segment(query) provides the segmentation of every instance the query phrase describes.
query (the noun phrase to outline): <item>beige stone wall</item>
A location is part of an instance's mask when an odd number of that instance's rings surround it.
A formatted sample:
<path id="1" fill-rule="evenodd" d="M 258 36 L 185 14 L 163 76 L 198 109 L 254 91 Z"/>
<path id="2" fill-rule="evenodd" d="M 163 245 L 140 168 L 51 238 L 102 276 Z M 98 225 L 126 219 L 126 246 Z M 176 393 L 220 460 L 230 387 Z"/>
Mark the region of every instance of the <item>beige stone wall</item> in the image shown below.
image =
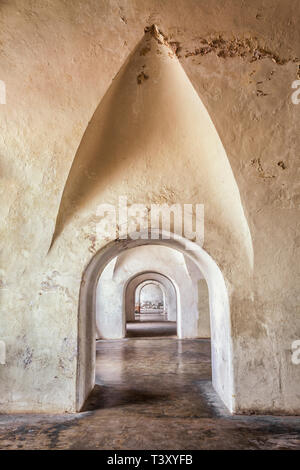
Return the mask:
<path id="1" fill-rule="evenodd" d="M 238 187 L 252 239 L 254 254 L 254 270 L 252 275 L 240 235 L 232 238 L 222 225 L 210 223 L 206 226 L 204 247 L 217 262 L 224 275 L 230 295 L 235 357 L 235 381 L 238 411 L 300 412 L 300 367 L 291 363 L 291 342 L 300 338 L 299 306 L 299 238 L 297 231 L 299 224 L 299 106 L 291 102 L 291 85 L 299 71 L 300 7 L 299 1 L 240 1 L 156 0 L 118 1 L 31 2 L 10 0 L 0 4 L 0 79 L 6 83 L 6 104 L 0 104 L 1 229 L 1 289 L 0 340 L 6 343 L 6 364 L 0 366 L 0 411 L 75 411 L 78 297 L 82 271 L 101 243 L 95 240 L 93 211 L 82 218 L 76 214 L 61 234 L 52 250 L 48 253 L 66 180 L 82 137 L 95 110 L 126 59 L 141 39 L 145 25 L 156 23 L 174 44 L 180 63 L 208 111 L 223 143 Z M 104 159 L 102 201 L 114 202 L 120 194 L 127 194 L 131 202 L 139 202 L 145 188 L 154 202 L 199 202 L 204 180 L 186 178 L 183 188 L 181 170 L 189 165 L 192 174 L 196 160 L 186 155 L 173 171 L 171 184 L 164 174 L 153 192 L 151 176 L 142 176 L 151 163 L 150 155 L 143 155 L 140 162 L 123 162 L 118 171 L 111 173 L 110 163 Z M 162 169 L 167 172 L 174 162 L 167 160 Z M 149 79 L 136 87 L 152 86 L 150 72 Z M 223 220 L 232 220 L 228 207 Z M 128 116 L 119 116 L 120 122 Z"/>

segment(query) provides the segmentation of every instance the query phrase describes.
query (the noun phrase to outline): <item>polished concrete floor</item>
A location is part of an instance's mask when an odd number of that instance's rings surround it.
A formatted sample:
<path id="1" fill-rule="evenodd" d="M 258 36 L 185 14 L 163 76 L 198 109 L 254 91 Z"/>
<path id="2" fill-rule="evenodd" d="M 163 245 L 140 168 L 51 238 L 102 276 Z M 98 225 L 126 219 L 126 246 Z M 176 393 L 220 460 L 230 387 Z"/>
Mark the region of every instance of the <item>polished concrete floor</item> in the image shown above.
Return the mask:
<path id="1" fill-rule="evenodd" d="M 84 412 L 72 415 L 66 414 L 53 416 L 45 415 L 20 415 L 0 417 L 0 449 L 150 449 L 154 450 L 167 449 L 300 449 L 300 417 L 250 416 L 230 416 L 211 387 L 210 340 L 181 340 L 171 337 L 153 337 L 146 339 L 134 337 L 121 340 L 97 342 L 97 357 L 96 386 L 88 401 Z"/>
<path id="2" fill-rule="evenodd" d="M 160 320 L 159 316 L 153 315 L 150 316 L 150 320 L 148 314 L 146 315 L 141 315 L 140 321 L 134 322 L 128 322 L 126 326 L 126 336 L 130 338 L 136 338 L 159 337 L 171 337 L 175 338 L 177 334 L 177 326 L 176 322 L 164 321 Z"/>

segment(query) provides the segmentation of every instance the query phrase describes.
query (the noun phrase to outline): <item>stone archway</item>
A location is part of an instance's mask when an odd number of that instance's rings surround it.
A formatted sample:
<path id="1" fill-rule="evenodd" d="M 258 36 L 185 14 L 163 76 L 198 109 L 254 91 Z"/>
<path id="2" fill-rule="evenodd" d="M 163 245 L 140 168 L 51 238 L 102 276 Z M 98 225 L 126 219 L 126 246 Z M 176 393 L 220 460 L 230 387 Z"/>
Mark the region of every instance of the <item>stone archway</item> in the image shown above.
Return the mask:
<path id="1" fill-rule="evenodd" d="M 163 285 L 159 282 L 150 280 L 151 281 L 145 281 L 138 286 L 135 290 L 135 304 L 138 304 L 140 314 L 144 310 L 148 310 L 152 308 L 150 307 L 157 309 L 159 315 L 164 315 L 167 310 L 166 307 L 166 291 Z M 146 302 L 153 301 L 157 303 L 149 307 L 144 305 L 145 300 Z M 158 305 L 158 299 L 161 302 Z"/>
<path id="2" fill-rule="evenodd" d="M 100 276 L 107 263 L 127 249 L 138 246 L 150 244 L 168 246 L 182 252 L 196 263 L 207 282 L 209 293 L 211 332 L 212 372 L 212 382 L 215 389 L 228 408 L 232 411 L 234 406 L 233 364 L 232 355 L 232 339 L 231 334 L 229 301 L 225 282 L 219 267 L 206 251 L 195 243 L 180 236 L 156 230 L 156 238 L 147 239 L 146 233 L 138 239 L 115 240 L 109 243 L 95 254 L 84 272 L 81 285 L 79 302 L 78 347 L 77 392 L 76 396 L 77 410 L 81 409 L 85 400 L 93 388 L 95 380 L 95 340 L 96 336 L 95 319 L 95 304 L 97 283 Z"/>
<path id="3" fill-rule="evenodd" d="M 96 315 L 97 339 L 120 339 L 126 337 L 126 313 L 130 309 L 126 309 L 124 295 L 128 281 L 139 274 L 152 272 L 155 279 L 160 275 L 166 276 L 159 279 L 167 286 L 168 279 L 172 282 L 174 294 L 169 296 L 169 303 L 171 307 L 171 320 L 176 320 L 177 316 L 174 310 L 178 308 L 180 314 L 177 325 L 179 338 L 210 337 L 206 335 L 207 328 L 203 328 L 204 323 L 200 316 L 199 297 L 205 297 L 204 293 L 200 291 L 198 280 L 202 279 L 206 283 L 200 270 L 193 261 L 189 261 L 195 266 L 193 272 L 187 268 L 187 260 L 183 253 L 170 247 L 150 244 L 130 248 L 117 256 L 106 265 L 98 281 L 96 295 Z M 206 302 L 206 309 L 201 309 L 205 319 L 209 324 L 209 306 Z M 133 321 L 134 317 L 132 308 L 132 317 L 127 319 Z M 141 280 L 146 279 L 142 275 Z M 206 292 L 206 299 L 209 293 Z"/>
<path id="4" fill-rule="evenodd" d="M 153 307 L 158 309 L 160 314 L 164 314 L 166 311 L 166 292 L 164 286 L 157 281 L 153 281 L 145 281 L 136 288 L 135 293 L 135 299 L 137 304 L 137 298 L 138 300 L 139 311 L 149 309 L 148 305 L 146 308 L 143 304 L 144 301 L 148 302 L 148 300 L 152 301 L 152 298 L 156 303 L 159 299 L 160 303 L 158 304 L 154 304 Z M 150 309 L 152 306 L 150 304 Z M 156 298 L 154 297 L 156 294 Z"/>
<path id="5" fill-rule="evenodd" d="M 169 321 L 176 321 L 177 315 L 178 296 L 178 292 L 173 282 L 167 276 L 160 273 L 152 272 L 143 272 L 138 274 L 127 281 L 125 288 L 125 312 L 126 320 L 131 321 L 135 319 L 132 313 L 134 309 L 134 291 L 147 282 L 158 282 L 164 287 L 165 291 L 167 310 L 167 317 Z"/>

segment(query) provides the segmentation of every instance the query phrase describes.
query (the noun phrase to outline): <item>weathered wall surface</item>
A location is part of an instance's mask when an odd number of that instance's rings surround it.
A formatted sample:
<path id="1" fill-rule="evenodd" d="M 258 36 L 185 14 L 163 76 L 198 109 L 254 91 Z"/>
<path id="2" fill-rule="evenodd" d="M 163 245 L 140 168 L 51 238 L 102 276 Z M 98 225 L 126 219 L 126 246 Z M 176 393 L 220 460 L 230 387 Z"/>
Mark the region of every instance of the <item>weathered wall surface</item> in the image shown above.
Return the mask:
<path id="1" fill-rule="evenodd" d="M 291 342 L 300 337 L 299 310 L 299 189 L 299 108 L 291 100 L 291 83 L 298 78 L 300 33 L 299 29 L 300 5 L 298 1 L 255 0 L 247 3 L 237 0 L 201 2 L 197 0 L 84 1 L 29 2 L 11 0 L 0 3 L 0 79 L 6 83 L 6 104 L 0 106 L 1 228 L 1 290 L 0 339 L 6 343 L 6 364 L 0 366 L 0 411 L 73 411 L 75 407 L 78 296 L 82 272 L 92 255 L 101 245 L 95 238 L 93 219 L 84 223 L 78 216 L 63 232 L 48 255 L 63 190 L 80 141 L 94 112 L 121 66 L 142 37 L 145 25 L 156 23 L 169 38 L 188 77 L 209 112 L 225 148 L 239 191 L 251 233 L 254 252 L 254 271 L 248 280 L 242 261 L 236 255 L 232 240 L 217 230 L 206 231 L 204 247 L 217 262 L 225 277 L 230 294 L 235 359 L 236 411 L 300 412 L 300 367 L 291 363 Z M 135 173 L 135 162 L 131 162 L 129 178 L 140 182 L 139 186 L 126 185 L 126 164 L 121 171 L 110 175 L 110 165 L 105 162 L 105 177 L 102 197 L 105 202 L 114 202 L 119 190 L 126 193 L 131 202 L 138 202 L 143 188 L 149 188 L 150 196 L 156 196 L 155 202 L 200 202 L 196 184 L 182 186 L 181 176 L 174 174 L 166 161 L 167 173 L 157 185 L 157 195 L 152 195 L 152 182 Z M 149 78 L 136 87 L 146 87 L 153 78 Z"/>

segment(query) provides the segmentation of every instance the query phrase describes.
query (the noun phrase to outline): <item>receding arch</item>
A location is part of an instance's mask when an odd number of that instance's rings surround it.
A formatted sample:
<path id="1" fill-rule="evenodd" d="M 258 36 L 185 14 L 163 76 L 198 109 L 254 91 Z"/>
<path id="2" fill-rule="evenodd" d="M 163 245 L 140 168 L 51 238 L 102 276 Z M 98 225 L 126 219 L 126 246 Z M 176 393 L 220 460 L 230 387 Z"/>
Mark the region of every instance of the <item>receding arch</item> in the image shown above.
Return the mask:
<path id="1" fill-rule="evenodd" d="M 234 394 L 232 348 L 229 301 L 225 282 L 222 274 L 216 263 L 206 251 L 195 243 L 180 236 L 167 233 L 156 229 L 156 238 L 147 239 L 147 233 L 141 233 L 141 238 L 134 240 L 130 238 L 123 240 L 118 239 L 109 243 L 96 253 L 85 270 L 82 279 L 80 291 L 79 308 L 78 341 L 77 388 L 76 400 L 78 411 L 82 408 L 85 400 L 93 388 L 95 380 L 95 340 L 96 336 L 95 319 L 95 301 L 97 282 L 103 270 L 107 263 L 127 249 L 143 245 L 160 245 L 169 246 L 183 253 L 197 264 L 208 284 L 209 296 L 211 331 L 212 369 L 212 381 L 215 389 L 231 412 L 234 407 Z"/>
<path id="2" fill-rule="evenodd" d="M 169 311 L 167 312 L 168 316 L 168 320 L 172 321 L 176 321 L 177 317 L 177 311 L 180 307 L 180 293 L 178 287 L 174 281 L 164 274 L 156 272 L 144 271 L 146 272 L 140 272 L 128 279 L 125 286 L 124 290 L 125 300 L 125 314 L 127 320 L 133 320 L 134 318 L 131 314 L 134 308 L 134 292 L 137 287 L 144 281 L 142 280 L 148 278 L 144 282 L 152 282 L 154 281 L 159 282 L 165 287 L 166 293 L 166 301 Z"/>
<path id="3" fill-rule="evenodd" d="M 166 290 L 164 286 L 158 281 L 152 280 L 148 280 L 150 281 L 145 281 L 136 287 L 135 292 L 135 299 L 139 298 L 138 299 L 139 307 L 141 312 L 142 306 L 142 297 L 145 296 L 145 292 L 149 291 L 149 286 L 153 286 L 157 288 L 156 290 L 159 291 L 161 300 L 162 300 L 162 308 L 159 309 L 162 310 L 163 315 L 166 311 Z"/>
<path id="4" fill-rule="evenodd" d="M 198 279 L 202 279 L 206 283 L 201 272 L 194 262 L 190 261 L 196 268 L 191 275 L 188 271 L 184 254 L 168 246 L 161 246 L 149 244 L 128 249 L 116 257 L 106 265 L 98 281 L 96 299 L 96 318 L 97 334 L 99 339 L 120 339 L 126 337 L 126 322 L 124 317 L 126 313 L 124 306 L 125 300 L 123 294 L 127 282 L 130 277 L 146 271 L 153 272 L 154 277 L 164 274 L 176 284 L 180 295 L 176 294 L 184 321 L 176 324 L 180 326 L 178 333 L 179 338 L 188 338 L 207 337 L 200 320 L 200 312 L 201 308 L 199 302 L 205 293 L 200 291 Z M 172 305 L 170 321 L 176 321 L 176 306 Z M 202 317 L 209 321 L 208 301 L 206 311 L 201 311 Z M 131 318 L 127 317 L 130 322 L 134 320 L 133 308 Z M 169 304 L 174 304 L 171 295 Z M 165 285 L 167 278 L 161 278 Z"/>

